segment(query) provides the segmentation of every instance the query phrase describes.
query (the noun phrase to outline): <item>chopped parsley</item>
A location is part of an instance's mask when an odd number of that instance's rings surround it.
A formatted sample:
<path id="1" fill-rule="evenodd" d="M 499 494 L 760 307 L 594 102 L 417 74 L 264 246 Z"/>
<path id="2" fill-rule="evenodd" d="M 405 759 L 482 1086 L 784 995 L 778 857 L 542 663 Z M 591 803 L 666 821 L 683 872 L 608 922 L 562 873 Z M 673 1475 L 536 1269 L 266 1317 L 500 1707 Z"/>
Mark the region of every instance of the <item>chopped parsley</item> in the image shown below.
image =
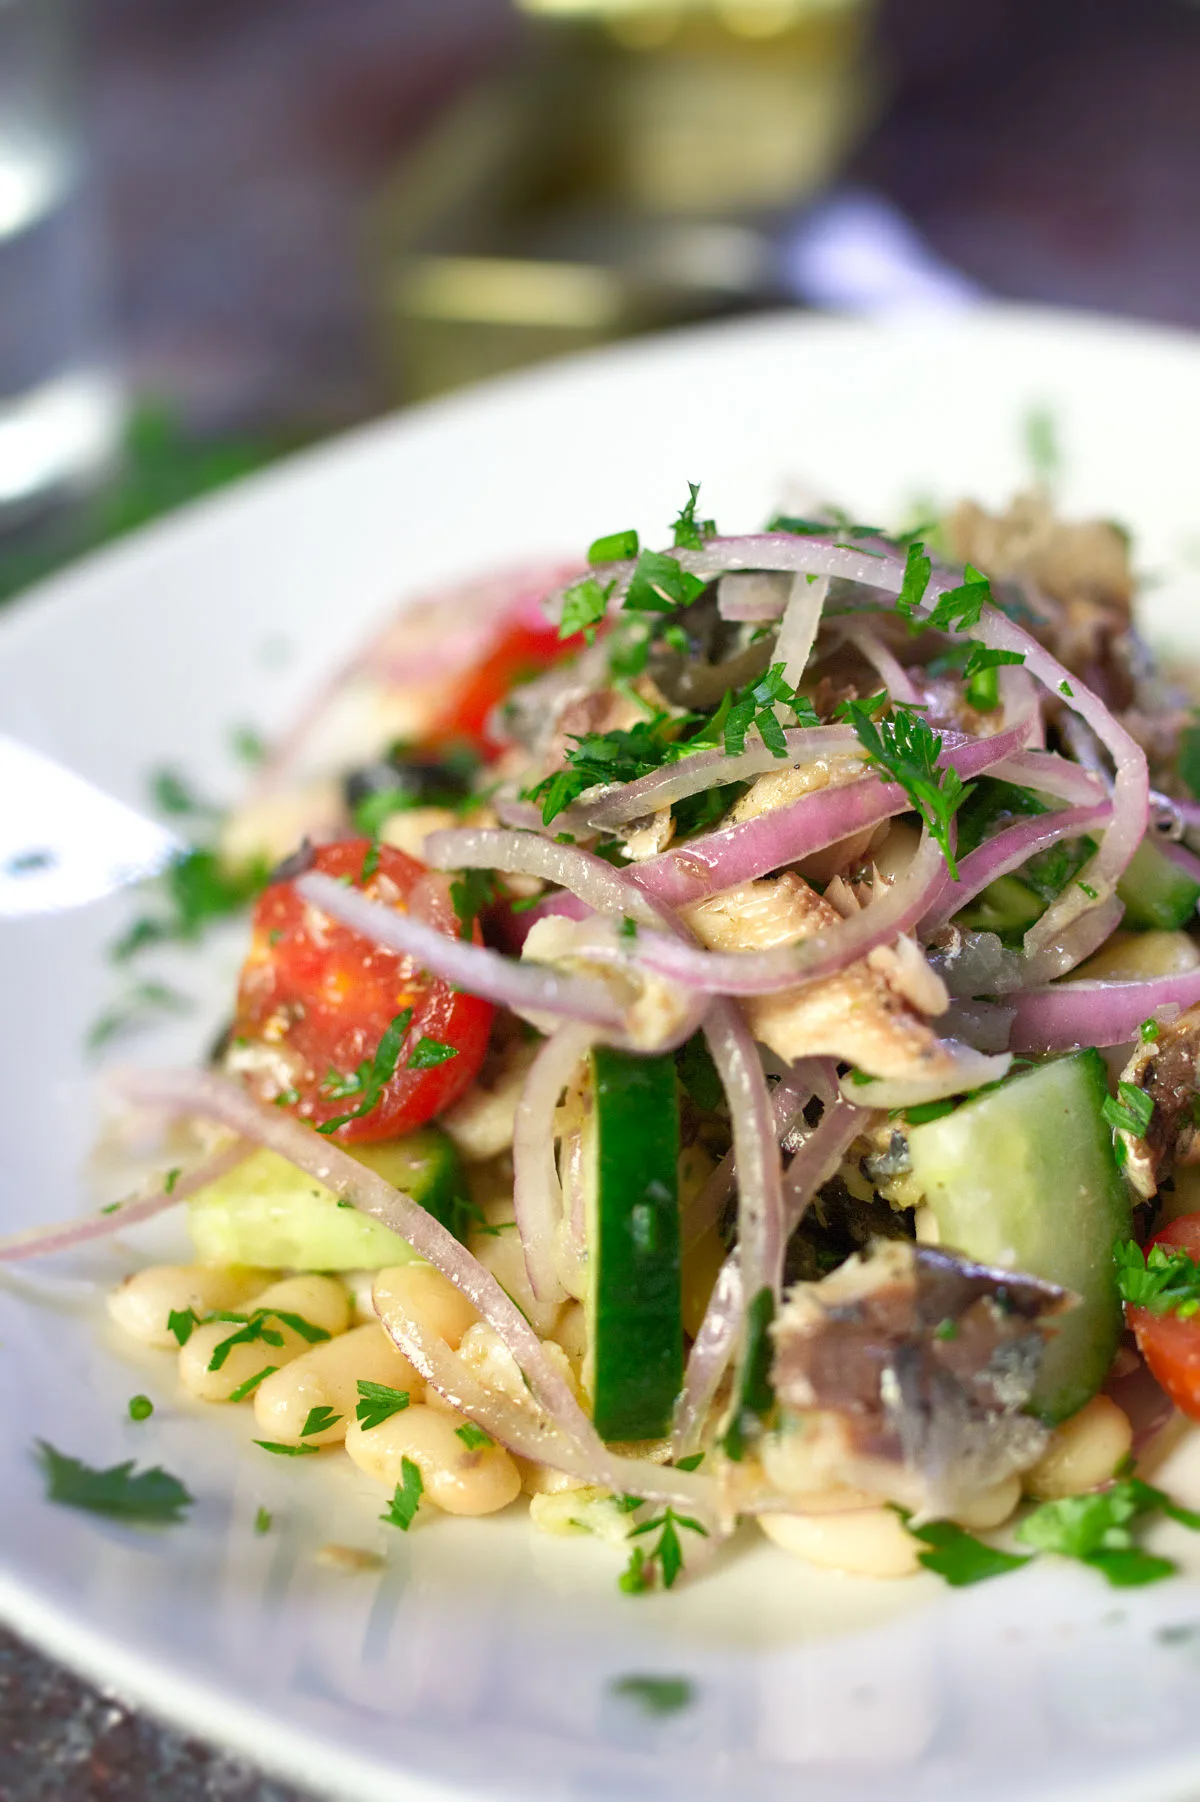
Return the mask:
<path id="1" fill-rule="evenodd" d="M 1134 1529 L 1158 1512 L 1191 1530 L 1200 1532 L 1200 1515 L 1177 1505 L 1162 1491 L 1135 1477 L 1114 1483 L 1103 1490 L 1042 1504 L 1015 1529 L 1019 1541 L 1039 1551 L 1051 1552 L 1080 1561 L 1100 1571 L 1114 1587 L 1140 1586 L 1173 1575 L 1177 1567 L 1171 1560 L 1145 1552 L 1134 1539 Z"/>
<path id="2" fill-rule="evenodd" d="M 1059 691 L 1065 698 L 1073 698 L 1074 692 L 1070 683 L 1065 679 L 1058 684 Z"/>
<path id="3" fill-rule="evenodd" d="M 136 1422 L 143 1422 L 154 1414 L 154 1406 L 149 1397 L 143 1394 L 138 1394 L 131 1398 L 128 1405 L 128 1412 L 130 1419 Z"/>
<path id="4" fill-rule="evenodd" d="M 302 1440 L 326 1431 L 341 1420 L 342 1416 L 328 1406 L 315 1406 L 309 1412 L 300 1433 Z"/>
<path id="5" fill-rule="evenodd" d="M 490 1435 L 473 1422 L 467 1422 L 455 1429 L 456 1435 L 469 1450 L 478 1450 L 490 1446 L 494 1443 Z"/>
<path id="6" fill-rule="evenodd" d="M 1173 1313 L 1186 1320 L 1200 1311 L 1200 1264 L 1183 1249 L 1156 1243 L 1145 1254 L 1133 1239 L 1114 1244 L 1113 1252 L 1118 1290 L 1124 1302 L 1131 1306 L 1146 1309 L 1157 1316 Z"/>
<path id="7" fill-rule="evenodd" d="M 612 581 L 603 586 L 592 576 L 587 576 L 573 583 L 565 592 L 558 634 L 560 639 L 567 639 L 582 631 L 589 645 L 594 642 L 597 627 L 606 615 L 609 598 L 615 585 Z M 597 543 L 610 542 L 602 540 Z"/>
<path id="8" fill-rule="evenodd" d="M 471 939 L 475 921 L 483 910 L 496 902 L 498 892 L 494 872 L 482 869 L 469 869 L 460 873 L 450 884 L 450 897 L 460 928 L 460 938 Z"/>
<path id="9" fill-rule="evenodd" d="M 590 546 L 587 555 L 588 564 L 600 564 L 637 558 L 639 551 L 639 534 L 634 528 L 598 537 Z"/>
<path id="10" fill-rule="evenodd" d="M 784 677 L 784 664 L 780 662 L 770 666 L 763 676 L 735 693 L 728 694 L 704 730 L 689 742 L 689 748 L 695 747 L 721 734 L 726 756 L 738 756 L 744 751 L 747 732 L 756 726 L 766 746 L 777 757 L 787 757 L 787 744 L 783 729 L 775 712 L 776 705 L 781 704 L 792 710 L 798 724 L 806 727 L 819 725 L 819 718 L 810 699 L 788 684 Z"/>
<path id="11" fill-rule="evenodd" d="M 176 817 L 213 814 L 216 810 L 197 795 L 185 777 L 170 768 L 162 768 L 151 773 L 150 788 L 152 803 L 159 812 Z"/>
<path id="12" fill-rule="evenodd" d="M 271 1454 L 290 1457 L 298 1457 L 318 1453 L 320 1448 L 308 1443 L 303 1443 L 294 1445 L 255 1439 L 254 1443 Z"/>
<path id="13" fill-rule="evenodd" d="M 206 1322 L 217 1321 L 237 1323 L 239 1329 L 215 1346 L 207 1368 L 211 1372 L 219 1371 L 237 1345 L 261 1343 L 277 1347 L 284 1345 L 282 1334 L 267 1323 L 273 1319 L 295 1332 L 310 1345 L 330 1339 L 329 1332 L 294 1313 L 270 1309 L 258 1309 L 248 1316 L 232 1312 L 216 1311 L 206 1317 Z"/>
<path id="14" fill-rule="evenodd" d="M 612 1680 L 613 1693 L 634 1702 L 648 1715 L 665 1717 L 692 1706 L 696 1697 L 695 1685 L 687 1678 L 633 1674 Z"/>
<path id="15" fill-rule="evenodd" d="M 952 1587 L 965 1587 L 1010 1572 L 1032 1561 L 1029 1556 L 1009 1553 L 992 1547 L 951 1521 L 932 1521 L 916 1528 L 901 1509 L 907 1531 L 929 1549 L 918 1553 L 918 1563 L 941 1577 Z"/>
<path id="16" fill-rule="evenodd" d="M 673 543 L 676 548 L 702 550 L 705 541 L 718 535 L 714 519 L 696 520 L 696 510 L 700 488 L 700 484 L 688 482 L 689 498 L 675 519 L 673 526 Z"/>
<path id="17" fill-rule="evenodd" d="M 381 855 L 381 842 L 378 835 L 373 835 L 367 851 L 365 854 L 359 877 L 359 884 L 364 887 L 377 872 L 379 868 Z"/>
<path id="18" fill-rule="evenodd" d="M 417 1071 L 434 1068 L 458 1056 L 458 1049 L 445 1043 L 423 1035 L 419 1039 L 414 1049 L 406 1061 L 406 1069 Z"/>
<path id="19" fill-rule="evenodd" d="M 1103 1118 L 1116 1131 L 1126 1133 L 1136 1138 L 1144 1139 L 1154 1112 L 1153 1098 L 1132 1083 L 1121 1081 L 1118 1085 L 1117 1096 L 1105 1098 L 1102 1110 Z"/>
<path id="20" fill-rule="evenodd" d="M 618 936 L 624 939 L 635 939 L 638 934 L 638 926 L 637 921 L 629 916 L 624 916 L 618 928 Z"/>
<path id="21" fill-rule="evenodd" d="M 994 649 L 973 642 L 964 672 L 967 682 L 966 698 L 970 706 L 981 713 L 996 709 L 999 703 L 999 688 L 998 671 L 1000 667 L 1025 664 L 1025 654 L 1001 649 Z"/>
<path id="22" fill-rule="evenodd" d="M 163 1183 L 164 1192 L 169 1195 L 173 1193 L 177 1182 L 182 1172 L 179 1167 L 174 1167 L 167 1172 Z"/>
<path id="23" fill-rule="evenodd" d="M 137 1472 L 133 1460 L 101 1470 L 60 1452 L 43 1440 L 38 1440 L 38 1455 L 47 1483 L 47 1499 L 71 1507 L 130 1522 L 174 1524 L 195 1500 L 179 1480 L 157 1466 Z"/>
<path id="24" fill-rule="evenodd" d="M 404 1455 L 401 1462 L 402 1482 L 397 1485 L 387 1511 L 379 1518 L 385 1522 L 407 1532 L 415 1518 L 424 1489 L 420 1468 L 413 1460 Z"/>
<path id="25" fill-rule="evenodd" d="M 958 880 L 958 870 L 950 840 L 950 827 L 955 813 L 971 792 L 952 767 L 938 765 L 943 739 L 912 709 L 901 707 L 876 723 L 862 701 L 848 701 L 844 710 L 870 760 L 903 788 L 940 847 L 952 877 Z"/>
<path id="26" fill-rule="evenodd" d="M 1152 1043 L 1158 1040 L 1160 1029 L 1158 1023 L 1152 1017 L 1142 1022 L 1139 1028 L 1139 1036 L 1142 1043 Z"/>
<path id="27" fill-rule="evenodd" d="M 678 560 L 666 553 L 643 550 L 639 557 L 623 603 L 624 611 L 668 613 L 678 607 L 689 605 L 702 594 L 707 584 L 704 580 L 684 571 Z"/>
<path id="28" fill-rule="evenodd" d="M 675 1461 L 675 1468 L 687 1472 L 695 1471 L 704 1461 L 705 1453 L 701 1451 L 689 1455 Z"/>
<path id="29" fill-rule="evenodd" d="M 270 1531 L 273 1523 L 273 1516 L 269 1510 L 260 1505 L 257 1510 L 254 1523 L 254 1533 L 261 1537 Z"/>
<path id="30" fill-rule="evenodd" d="M 634 1539 L 657 1531 L 659 1535 L 658 1541 L 648 1553 L 640 1545 L 633 1548 L 628 1566 L 618 1580 L 621 1591 L 631 1594 L 641 1593 L 655 1586 L 658 1579 L 666 1589 L 672 1588 L 684 1566 L 684 1557 L 679 1532 L 680 1527 L 707 1538 L 708 1530 L 694 1518 L 677 1514 L 670 1506 L 662 1514 L 633 1528 L 629 1536 Z"/>
<path id="31" fill-rule="evenodd" d="M 397 1413 L 407 1409 L 410 1404 L 410 1394 L 382 1384 L 360 1380 L 357 1384 L 358 1402 L 356 1408 L 356 1419 L 364 1431 L 372 1430 Z"/>
<path id="32" fill-rule="evenodd" d="M 606 733 L 590 733 L 578 736 L 566 753 L 567 767 L 543 779 L 526 793 L 526 798 L 543 802 L 543 823 L 548 824 L 592 786 L 629 782 L 660 768 L 672 758 L 673 741 L 668 735 L 676 726 L 664 713 L 648 721 L 638 721 L 628 729 L 615 729 Z"/>
<path id="33" fill-rule="evenodd" d="M 745 1348 L 729 1420 L 723 1439 L 724 1452 L 734 1462 L 740 1461 L 744 1455 L 748 1439 L 770 1415 L 776 1401 L 770 1375 L 772 1350 L 769 1332 L 774 1316 L 774 1298 L 769 1287 L 763 1286 L 747 1306 Z"/>
<path id="34" fill-rule="evenodd" d="M 925 622 L 916 622 L 913 617 L 924 598 L 932 572 L 932 560 L 925 553 L 924 543 L 911 541 L 908 547 L 902 585 L 896 604 L 897 609 L 922 630 Z"/>
<path id="35" fill-rule="evenodd" d="M 939 597 L 927 620 L 921 623 L 942 631 L 965 631 L 979 624 L 984 604 L 992 602 L 991 588 L 987 577 L 968 563 L 965 567 L 965 579 L 962 585 L 946 591 Z"/>
<path id="36" fill-rule="evenodd" d="M 255 1392 L 258 1387 L 266 1378 L 275 1373 L 279 1367 L 268 1365 L 254 1374 L 239 1385 L 230 1393 L 229 1401 L 236 1404 L 246 1399 Z"/>
<path id="37" fill-rule="evenodd" d="M 365 1117 L 379 1104 L 385 1088 L 395 1075 L 404 1038 L 412 1022 L 413 1008 L 407 1007 L 395 1016 L 383 1034 L 374 1054 L 360 1062 L 356 1070 L 347 1076 L 340 1076 L 334 1071 L 325 1086 L 326 1092 L 332 1099 L 341 1099 L 360 1094 L 361 1099 L 357 1107 L 318 1125 L 317 1132 L 327 1135 L 353 1120 Z"/>
<path id="38" fill-rule="evenodd" d="M 384 824 L 396 813 L 410 811 L 419 804 L 410 791 L 403 788 L 377 790 L 362 797 L 355 805 L 352 812 L 353 825 L 359 834 L 378 840 Z"/>
<path id="39" fill-rule="evenodd" d="M 214 921 L 230 917 L 256 898 L 266 884 L 271 871 L 261 860 L 242 870 L 228 870 L 213 850 L 197 847 L 174 860 L 158 883 L 166 907 L 158 915 L 138 917 L 111 949 L 114 960 L 123 962 L 149 946 L 166 942 L 197 940 Z"/>
<path id="40" fill-rule="evenodd" d="M 234 730 L 231 736 L 231 747 L 235 756 L 246 765 L 255 766 L 263 762 L 267 753 L 265 741 L 259 733 L 250 727 L 239 727 Z"/>

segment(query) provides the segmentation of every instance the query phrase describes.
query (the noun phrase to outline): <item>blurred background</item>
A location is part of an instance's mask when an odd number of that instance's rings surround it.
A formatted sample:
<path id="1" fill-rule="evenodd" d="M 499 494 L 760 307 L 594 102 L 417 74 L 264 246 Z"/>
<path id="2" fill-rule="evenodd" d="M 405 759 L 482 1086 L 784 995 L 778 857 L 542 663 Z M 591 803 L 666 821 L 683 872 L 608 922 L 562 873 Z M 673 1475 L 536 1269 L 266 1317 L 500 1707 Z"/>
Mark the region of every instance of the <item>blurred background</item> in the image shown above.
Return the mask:
<path id="1" fill-rule="evenodd" d="M 0 0 L 0 600 L 71 557 L 303 442 L 491 373 L 634 333 L 779 305 L 869 313 L 972 306 L 989 297 L 1086 308 L 1200 327 L 1200 6 L 1180 0 Z M 0 1802 L 140 1802 L 267 1801 L 286 1792 L 246 1767 L 181 1739 L 71 1679 L 0 1631 Z"/>
<path id="2" fill-rule="evenodd" d="M 0 0 L 0 592 L 13 592 L 51 563 L 295 444 L 487 374 L 632 333 L 779 304 L 863 312 L 972 305 L 989 296 L 1102 309 L 1186 326 L 1200 321 L 1200 10 L 1188 0 L 406 0 Z"/>

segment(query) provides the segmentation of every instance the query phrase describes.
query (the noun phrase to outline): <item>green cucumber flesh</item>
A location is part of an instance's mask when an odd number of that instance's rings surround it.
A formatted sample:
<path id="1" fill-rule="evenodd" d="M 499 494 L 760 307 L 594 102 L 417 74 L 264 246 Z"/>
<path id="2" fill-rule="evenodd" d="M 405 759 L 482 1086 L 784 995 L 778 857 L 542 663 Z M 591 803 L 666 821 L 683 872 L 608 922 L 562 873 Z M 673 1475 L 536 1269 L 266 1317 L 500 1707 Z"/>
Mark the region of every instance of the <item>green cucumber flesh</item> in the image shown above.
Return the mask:
<path id="1" fill-rule="evenodd" d="M 1048 1347 L 1034 1396 L 1034 1409 L 1052 1423 L 1073 1414 L 1103 1385 L 1123 1327 L 1112 1257 L 1113 1242 L 1132 1235 L 1131 1200 L 1113 1151 L 1112 1133 L 1101 1112 L 1108 1093 L 1105 1063 L 1093 1049 L 1021 1072 L 941 1118 L 910 1129 L 908 1136 L 914 1177 L 936 1219 L 941 1244 L 982 1263 L 1020 1271 L 1063 1286 L 1079 1298 L 1077 1306 L 1064 1315 Z"/>
<path id="2" fill-rule="evenodd" d="M 321 1271 L 380 1268 L 413 1260 L 415 1256 L 408 1243 L 378 1221 L 349 1206 L 340 1206 L 333 1192 L 272 1151 L 259 1150 L 225 1176 L 198 1192 L 189 1202 L 189 1224 L 198 1261 L 208 1264 L 247 1264 L 261 1267 Z M 466 1193 L 461 1163 L 452 1141 L 436 1127 L 425 1127 L 399 1140 L 345 1147 L 356 1160 L 408 1194 L 454 1231 Z"/>
<path id="3" fill-rule="evenodd" d="M 1145 838 L 1118 883 L 1117 895 L 1125 904 L 1124 926 L 1139 929 L 1175 930 L 1184 926 L 1194 917 L 1200 896 L 1200 885 L 1175 864 L 1151 838 Z"/>
<path id="4" fill-rule="evenodd" d="M 994 932 L 1005 942 L 1020 942 L 1025 932 L 1043 913 L 1045 905 L 1040 896 L 1017 876 L 1009 874 L 998 878 L 986 887 L 977 898 L 956 916 L 956 923 L 973 930 Z"/>
<path id="5" fill-rule="evenodd" d="M 683 1375 L 682 1281 L 678 1188 L 680 1129 L 674 1057 L 641 1057 L 599 1046 L 590 1055 L 592 1102 L 583 1134 L 588 1256 L 588 1379 L 597 1431 L 605 1441 L 634 1441 L 662 1437 L 668 1430 Z"/>

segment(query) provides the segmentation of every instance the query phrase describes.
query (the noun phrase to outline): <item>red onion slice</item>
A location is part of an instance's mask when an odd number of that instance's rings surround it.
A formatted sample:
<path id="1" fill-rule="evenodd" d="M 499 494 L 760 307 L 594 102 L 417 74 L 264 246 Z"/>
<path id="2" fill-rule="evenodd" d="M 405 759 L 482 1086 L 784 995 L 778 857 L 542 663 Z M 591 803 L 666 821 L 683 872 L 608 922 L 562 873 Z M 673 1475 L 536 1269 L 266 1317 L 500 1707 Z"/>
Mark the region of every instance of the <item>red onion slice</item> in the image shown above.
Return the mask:
<path id="1" fill-rule="evenodd" d="M 182 1202 L 236 1168 L 252 1154 L 253 1145 L 241 1140 L 176 1178 L 169 1189 L 164 1188 L 154 1194 L 117 1204 L 111 1211 L 90 1214 L 68 1222 L 26 1229 L 0 1241 L 0 1263 L 13 1263 L 67 1251 L 146 1222 Z"/>
<path id="2" fill-rule="evenodd" d="M 966 856 L 959 862 L 959 882 L 943 891 L 942 898 L 921 921 L 921 932 L 928 937 L 937 931 L 993 881 L 1021 867 L 1032 856 L 1065 838 L 1080 836 L 1094 827 L 1106 825 L 1111 817 L 1111 805 L 1106 802 L 1086 807 L 1077 807 L 1022 820 L 1007 828 Z"/>
<path id="3" fill-rule="evenodd" d="M 730 1255 L 722 1266 L 704 1317 L 688 1358 L 683 1389 L 677 1402 L 672 1437 L 675 1457 L 693 1454 L 698 1447 L 702 1430 L 732 1356 L 745 1316 L 744 1289 L 736 1255 Z"/>
<path id="4" fill-rule="evenodd" d="M 1034 748 L 1028 748 L 1013 755 L 994 767 L 989 773 L 993 777 L 1075 805 L 1086 806 L 1097 804 L 1109 798 L 1109 789 L 1095 774 L 1057 754 Z"/>
<path id="5" fill-rule="evenodd" d="M 798 1149 L 784 1177 L 785 1230 L 789 1237 L 802 1218 L 812 1198 L 836 1173 L 847 1151 L 864 1126 L 863 1112 L 861 1108 L 840 1097 L 826 1108 L 819 1122 Z"/>
<path id="6" fill-rule="evenodd" d="M 830 758 L 861 759 L 865 754 L 852 727 L 836 725 L 785 730 L 786 755 L 776 756 L 760 738 L 732 757 L 717 749 L 697 752 L 675 763 L 589 800 L 585 797 L 550 824 L 557 829 L 562 819 L 601 829 L 651 814 L 683 799 L 714 788 Z"/>
<path id="7" fill-rule="evenodd" d="M 547 1304 L 566 1300 L 566 1291 L 558 1277 L 554 1254 L 556 1235 L 562 1219 L 563 1200 L 555 1159 L 554 1117 L 563 1088 L 570 1082 L 576 1066 L 594 1041 L 594 1033 L 585 1026 L 566 1024 L 545 1041 L 529 1069 L 516 1110 L 513 1145 L 515 1213 L 531 1287 L 536 1299 Z"/>
<path id="8" fill-rule="evenodd" d="M 566 1017 L 617 1030 L 622 1023 L 621 1010 L 601 984 L 530 963 L 519 962 L 467 941 L 454 939 L 408 913 L 371 900 L 358 891 L 321 872 L 312 871 L 299 878 L 294 886 L 308 904 L 375 942 L 419 960 L 422 966 L 473 993 L 516 1010 Z"/>
<path id="9" fill-rule="evenodd" d="M 912 801 L 902 787 L 870 775 L 848 785 L 818 790 L 789 805 L 689 841 L 629 869 L 629 880 L 675 908 L 745 881 L 757 879 L 891 817 L 912 810 Z M 941 763 L 954 767 L 965 780 L 984 772 L 1022 748 L 1028 731 L 1028 721 L 988 737 L 975 740 L 944 732 Z"/>
<path id="10" fill-rule="evenodd" d="M 1087 1046 L 1106 1047 L 1136 1040 L 1140 1025 L 1163 1007 L 1186 1009 L 1200 1001 L 1200 969 L 1181 974 L 1138 981 L 1107 981 L 1077 980 L 1019 992 L 1010 998 L 1016 1009 L 1009 1042 L 1014 1052 L 1045 1053 Z"/>
<path id="11" fill-rule="evenodd" d="M 745 1285 L 752 1296 L 766 1286 L 777 1299 L 781 1280 L 784 1246 L 780 1159 L 770 1096 L 755 1043 L 739 1009 L 724 999 L 711 1007 L 705 1023 L 705 1035 L 729 1104 L 738 1174 L 738 1232 L 739 1258 Z"/>
<path id="12" fill-rule="evenodd" d="M 852 645 L 879 676 L 892 700 L 911 705 L 921 705 L 922 695 L 889 647 L 864 623 L 842 620 L 837 623 L 841 641 Z M 1022 715 L 1035 710 L 1031 707 L 1021 709 Z"/>

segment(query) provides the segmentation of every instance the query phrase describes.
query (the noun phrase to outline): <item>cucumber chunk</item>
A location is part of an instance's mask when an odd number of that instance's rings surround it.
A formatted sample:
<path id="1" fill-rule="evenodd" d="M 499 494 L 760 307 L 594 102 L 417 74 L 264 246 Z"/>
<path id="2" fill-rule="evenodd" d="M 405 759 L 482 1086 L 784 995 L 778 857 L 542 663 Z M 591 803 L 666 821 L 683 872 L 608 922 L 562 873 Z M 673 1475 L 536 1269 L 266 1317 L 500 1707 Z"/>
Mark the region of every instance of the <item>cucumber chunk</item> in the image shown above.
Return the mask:
<path id="1" fill-rule="evenodd" d="M 1124 926 L 1143 929 L 1175 930 L 1187 924 L 1195 914 L 1200 895 L 1200 885 L 1178 867 L 1150 837 L 1144 839 L 1117 886 L 1117 894 L 1125 905 Z"/>
<path id="2" fill-rule="evenodd" d="M 406 1242 L 378 1221 L 350 1207 L 339 1207 L 334 1193 L 272 1151 L 258 1150 L 230 1173 L 196 1193 L 189 1205 L 189 1223 L 198 1261 L 208 1264 L 245 1264 L 311 1271 L 381 1268 L 412 1260 L 415 1255 Z M 459 1156 L 449 1137 L 435 1127 L 427 1127 L 401 1139 L 346 1148 L 355 1159 L 410 1195 L 452 1230 L 459 1230 L 467 1191 Z"/>
<path id="3" fill-rule="evenodd" d="M 590 1055 L 592 1102 L 584 1132 L 585 1190 L 587 1204 L 589 1365 L 587 1373 L 597 1431 L 607 1442 L 659 1438 L 667 1432 L 683 1375 L 682 1285 L 678 1187 L 680 1129 L 674 1058 L 641 1057 L 598 1046 Z"/>
<path id="4" fill-rule="evenodd" d="M 1035 1410 L 1052 1423 L 1076 1412 L 1103 1384 L 1118 1343 L 1123 1318 L 1111 1259 L 1113 1242 L 1132 1235 L 1131 1199 L 1114 1154 L 1111 1131 L 1101 1112 L 1108 1093 L 1105 1064 L 1097 1051 L 1089 1049 L 1009 1078 L 997 1088 L 908 1133 L 913 1172 L 937 1221 L 941 1243 L 981 1262 L 1030 1274 L 1072 1290 L 1080 1302 L 1062 1321 L 1048 1347 L 1034 1398 Z"/>
<path id="5" fill-rule="evenodd" d="M 1005 944 L 1020 943 L 1026 931 L 1043 913 L 1045 906 L 1041 896 L 1015 875 L 1010 874 L 998 878 L 980 892 L 977 898 L 956 916 L 957 923 L 974 930 L 995 932 Z"/>

